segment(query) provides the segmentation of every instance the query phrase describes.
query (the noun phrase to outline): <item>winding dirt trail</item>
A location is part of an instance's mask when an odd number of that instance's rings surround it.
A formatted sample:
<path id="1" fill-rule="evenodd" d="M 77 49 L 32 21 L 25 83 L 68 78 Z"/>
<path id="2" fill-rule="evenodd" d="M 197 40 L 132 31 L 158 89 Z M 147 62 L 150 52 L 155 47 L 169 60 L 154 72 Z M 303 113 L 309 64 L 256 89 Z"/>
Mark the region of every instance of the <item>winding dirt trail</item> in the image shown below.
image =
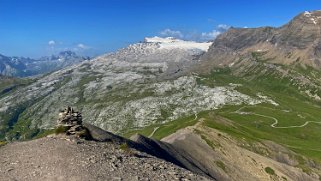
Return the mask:
<path id="1" fill-rule="evenodd" d="M 159 128 L 160 127 L 155 127 L 153 131 L 148 137 L 149 138 L 151 138 Z"/>
<path id="2" fill-rule="evenodd" d="M 158 126 L 159 127 L 155 127 L 153 131 L 148 137 L 149 138 L 151 138 L 160 127 Z M 198 118 L 198 113 L 195 113 L 194 116 L 195 116 L 194 120 L 197 120 Z M 202 122 L 203 120 L 203 118 L 202 118 L 198 121 Z"/>
<path id="3" fill-rule="evenodd" d="M 270 126 L 273 128 L 281 129 L 296 128 L 301 128 L 306 126 L 310 123 L 312 123 L 321 124 L 321 121 L 307 121 L 303 124 L 302 125 L 286 126 L 277 126 L 278 122 L 279 123 L 278 119 L 277 119 L 274 117 L 261 114 L 254 113 L 250 112 L 243 112 L 240 110 L 244 108 L 247 106 L 245 106 L 233 112 L 234 113 L 246 115 L 254 115 L 267 118 L 274 120 L 274 121 Z"/>
<path id="4" fill-rule="evenodd" d="M 195 120 L 199 119 L 198 118 L 198 113 L 193 114 L 195 115 L 194 121 Z"/>

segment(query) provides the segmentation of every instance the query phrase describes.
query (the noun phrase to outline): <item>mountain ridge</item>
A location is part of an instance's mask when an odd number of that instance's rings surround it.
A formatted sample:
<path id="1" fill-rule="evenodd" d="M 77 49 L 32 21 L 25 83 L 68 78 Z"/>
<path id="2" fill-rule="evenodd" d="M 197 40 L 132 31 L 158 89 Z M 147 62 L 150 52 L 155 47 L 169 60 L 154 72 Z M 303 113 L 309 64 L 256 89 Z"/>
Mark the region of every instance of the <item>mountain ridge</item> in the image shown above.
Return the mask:
<path id="1" fill-rule="evenodd" d="M 30 141 L 13 143 L 0 147 L 1 153 L 1 159 L 2 165 L 0 168 L 1 180 L 66 180 L 72 179 L 75 180 L 121 180 L 125 179 L 136 180 L 148 179 L 167 180 L 177 179 L 200 180 L 211 180 L 207 178 L 193 173 L 177 166 L 173 164 L 139 151 L 129 148 L 125 149 L 119 145 L 109 142 L 93 142 L 66 137 L 57 135 Z"/>
<path id="2" fill-rule="evenodd" d="M 240 57 L 247 57 L 253 52 L 264 52 L 265 59 L 269 59 L 268 62 L 286 65 L 299 64 L 305 66 L 311 66 L 320 70 L 320 62 L 321 58 L 319 54 L 321 42 L 321 11 L 314 11 L 312 12 L 308 12 L 302 13 L 293 18 L 290 22 L 278 28 L 270 27 L 248 28 L 231 28 L 226 32 L 218 36 L 214 41 L 209 50 L 201 59 L 209 62 L 208 65 L 213 64 L 213 66 L 227 66 L 235 61 Z M 222 60 L 223 57 L 222 54 L 226 60 Z"/>
<path id="3" fill-rule="evenodd" d="M 38 59 L 34 59 L 22 57 L 15 57 L 17 56 L 9 57 L 0 54 L 0 74 L 8 76 L 21 77 L 33 76 L 47 73 L 58 70 L 65 67 L 70 65 L 79 63 L 91 59 L 88 57 L 82 56 L 78 56 L 75 52 L 69 51 L 63 51 L 56 55 L 45 56 Z"/>

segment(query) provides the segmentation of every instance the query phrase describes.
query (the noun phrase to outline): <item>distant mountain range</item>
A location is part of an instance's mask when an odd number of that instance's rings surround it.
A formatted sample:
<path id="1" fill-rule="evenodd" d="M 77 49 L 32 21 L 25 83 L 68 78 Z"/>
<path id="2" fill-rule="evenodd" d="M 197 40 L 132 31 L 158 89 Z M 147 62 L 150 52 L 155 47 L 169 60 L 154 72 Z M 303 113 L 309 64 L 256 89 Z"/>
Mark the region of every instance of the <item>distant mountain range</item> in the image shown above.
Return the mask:
<path id="1" fill-rule="evenodd" d="M 63 51 L 56 55 L 42 57 L 39 59 L 34 59 L 22 57 L 11 57 L 5 56 L 0 54 L 0 75 L 19 77 L 33 76 L 34 75 L 42 74 L 58 70 L 67 66 L 84 61 L 90 59 L 90 57 L 80 56 L 74 52 L 70 51 Z"/>

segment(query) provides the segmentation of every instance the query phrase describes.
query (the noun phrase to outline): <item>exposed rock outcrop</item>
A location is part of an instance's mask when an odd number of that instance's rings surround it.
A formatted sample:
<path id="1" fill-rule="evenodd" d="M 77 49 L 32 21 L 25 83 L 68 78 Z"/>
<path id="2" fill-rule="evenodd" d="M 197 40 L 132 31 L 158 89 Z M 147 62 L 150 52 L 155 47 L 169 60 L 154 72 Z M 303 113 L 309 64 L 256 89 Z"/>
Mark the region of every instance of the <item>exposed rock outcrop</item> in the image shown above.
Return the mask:
<path id="1" fill-rule="evenodd" d="M 256 52 L 264 54 L 264 58 L 267 62 L 288 65 L 297 63 L 314 67 L 320 69 L 321 67 L 321 55 L 320 51 L 321 37 L 321 11 L 314 11 L 308 12 L 306 11 L 293 18 L 290 22 L 279 28 L 270 27 L 250 28 L 230 28 L 227 32 L 220 35 L 214 40 L 214 42 L 202 58 L 203 60 L 208 61 L 207 65 L 204 61 L 201 65 L 210 70 L 210 69 L 217 66 L 229 66 L 239 61 L 245 60 L 251 56 L 253 52 L 256 53 Z"/>

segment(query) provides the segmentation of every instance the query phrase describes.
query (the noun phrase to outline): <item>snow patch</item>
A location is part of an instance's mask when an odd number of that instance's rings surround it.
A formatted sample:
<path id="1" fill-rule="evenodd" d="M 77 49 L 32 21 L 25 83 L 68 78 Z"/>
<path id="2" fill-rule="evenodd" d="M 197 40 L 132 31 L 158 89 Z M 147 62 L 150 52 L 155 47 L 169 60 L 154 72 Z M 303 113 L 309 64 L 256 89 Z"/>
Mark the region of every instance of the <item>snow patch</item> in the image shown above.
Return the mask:
<path id="1" fill-rule="evenodd" d="M 311 12 L 307 11 L 305 11 L 304 14 L 305 17 L 310 18 L 310 19 L 316 26 L 317 22 L 315 18 L 319 19 L 319 17 L 317 16 L 313 16 L 313 14 Z"/>
<path id="2" fill-rule="evenodd" d="M 181 41 L 173 37 L 168 37 L 164 38 L 156 36 L 154 37 L 146 37 L 145 40 L 146 43 L 169 43 L 177 41 Z"/>
<path id="3" fill-rule="evenodd" d="M 304 14 L 304 16 L 309 17 L 311 17 L 312 14 L 308 11 L 305 11 Z"/>
<path id="4" fill-rule="evenodd" d="M 209 47 L 212 43 L 210 42 L 201 42 L 187 41 L 176 39 L 172 37 L 163 38 L 155 36 L 156 37 L 146 38 L 145 37 L 145 42 L 148 43 L 155 43 L 159 44 L 161 50 L 162 49 L 198 49 L 202 51 L 207 51 Z"/>

